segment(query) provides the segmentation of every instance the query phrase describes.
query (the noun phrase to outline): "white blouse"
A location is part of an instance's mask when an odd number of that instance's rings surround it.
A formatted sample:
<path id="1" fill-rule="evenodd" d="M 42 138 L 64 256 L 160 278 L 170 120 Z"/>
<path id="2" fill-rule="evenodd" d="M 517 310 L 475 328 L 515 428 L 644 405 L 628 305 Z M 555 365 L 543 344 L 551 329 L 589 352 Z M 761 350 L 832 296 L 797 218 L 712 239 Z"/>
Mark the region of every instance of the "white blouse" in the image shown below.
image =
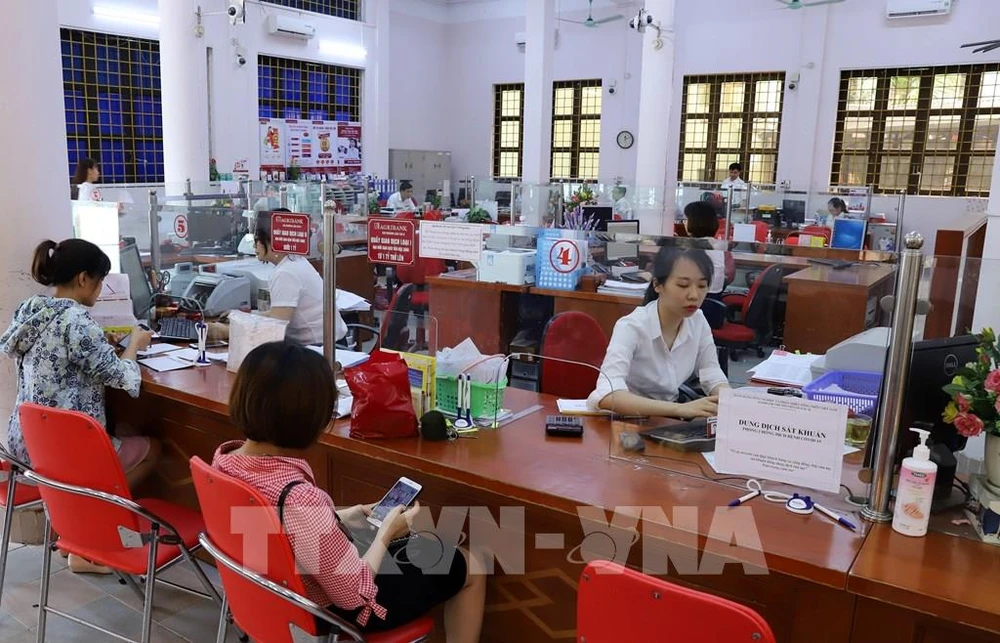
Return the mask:
<path id="1" fill-rule="evenodd" d="M 603 399 L 614 391 L 625 390 L 648 399 L 671 402 L 677 400 L 680 386 L 696 374 L 704 391 L 709 392 L 729 381 L 719 365 L 717 353 L 710 326 L 701 311 L 683 320 L 672 347 L 668 348 L 663 340 L 657 304 L 655 300 L 622 318 L 616 323 L 595 389 L 588 398 L 589 408 L 596 410 Z"/>

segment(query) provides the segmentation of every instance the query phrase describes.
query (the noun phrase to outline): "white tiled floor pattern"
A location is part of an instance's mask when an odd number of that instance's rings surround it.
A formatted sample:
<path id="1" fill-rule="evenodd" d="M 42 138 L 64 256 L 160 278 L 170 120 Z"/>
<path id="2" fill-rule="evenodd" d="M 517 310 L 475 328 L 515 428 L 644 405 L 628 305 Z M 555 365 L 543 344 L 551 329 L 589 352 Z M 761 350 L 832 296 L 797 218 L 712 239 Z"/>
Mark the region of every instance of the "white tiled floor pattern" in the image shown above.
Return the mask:
<path id="1" fill-rule="evenodd" d="M 79 575 L 70 573 L 62 556 L 54 555 L 50 587 L 50 603 L 57 608 L 126 636 L 137 638 L 140 630 L 142 604 L 136 595 L 113 576 Z M 42 557 L 42 547 L 11 545 L 0 606 L 0 643 L 31 643 L 35 642 Z M 214 641 L 219 614 L 219 607 L 214 603 L 158 583 L 156 588 L 154 614 L 154 641 L 161 643 L 203 643 Z M 46 640 L 59 643 L 110 643 L 117 640 L 56 616 L 49 614 Z M 169 581 L 199 589 L 199 584 L 191 571 L 183 564 L 168 571 L 165 576 Z M 213 567 L 203 566 L 210 578 L 218 586 L 218 576 Z M 231 630 L 227 641 L 237 642 L 237 635 Z"/>

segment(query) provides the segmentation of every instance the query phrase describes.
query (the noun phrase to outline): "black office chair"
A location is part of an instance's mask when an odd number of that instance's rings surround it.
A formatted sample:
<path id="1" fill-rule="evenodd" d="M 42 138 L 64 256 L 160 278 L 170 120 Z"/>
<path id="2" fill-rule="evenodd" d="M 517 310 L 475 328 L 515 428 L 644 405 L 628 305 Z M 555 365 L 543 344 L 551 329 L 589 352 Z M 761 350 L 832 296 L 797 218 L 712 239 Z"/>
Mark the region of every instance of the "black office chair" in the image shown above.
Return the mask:
<path id="1" fill-rule="evenodd" d="M 344 339 L 337 341 L 336 347 L 359 352 L 370 353 L 379 346 L 381 338 L 381 334 L 378 328 L 359 323 L 346 323 L 348 332 Z M 368 351 L 363 350 L 365 342 L 375 339 Z M 369 335 L 368 339 L 364 339 L 355 331 L 361 331 Z"/>

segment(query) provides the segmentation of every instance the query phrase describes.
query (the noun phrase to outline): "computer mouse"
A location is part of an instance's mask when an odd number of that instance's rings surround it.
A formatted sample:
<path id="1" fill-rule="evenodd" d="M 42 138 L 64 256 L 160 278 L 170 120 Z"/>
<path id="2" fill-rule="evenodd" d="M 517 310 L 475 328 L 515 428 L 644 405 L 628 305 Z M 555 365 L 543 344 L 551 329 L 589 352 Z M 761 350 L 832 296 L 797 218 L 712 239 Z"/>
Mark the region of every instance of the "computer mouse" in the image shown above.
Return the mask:
<path id="1" fill-rule="evenodd" d="M 624 450 L 638 452 L 644 451 L 645 443 L 642 437 L 637 432 L 629 431 L 624 431 L 619 434 L 619 439 L 621 446 Z"/>

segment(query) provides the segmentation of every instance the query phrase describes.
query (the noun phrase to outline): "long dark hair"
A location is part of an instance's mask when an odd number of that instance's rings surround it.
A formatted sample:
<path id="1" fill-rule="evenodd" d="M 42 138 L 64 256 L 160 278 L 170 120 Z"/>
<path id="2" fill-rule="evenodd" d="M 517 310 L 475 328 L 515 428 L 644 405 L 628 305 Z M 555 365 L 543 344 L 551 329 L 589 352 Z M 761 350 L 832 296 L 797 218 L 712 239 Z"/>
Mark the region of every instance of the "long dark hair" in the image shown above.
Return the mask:
<path id="1" fill-rule="evenodd" d="M 72 181 L 72 185 L 78 185 L 87 181 L 89 170 L 98 167 L 98 162 L 91 158 L 81 158 L 78 163 Z"/>
<path id="2" fill-rule="evenodd" d="M 644 298 L 644 305 L 657 300 L 659 296 L 655 289 L 656 285 L 662 285 L 670 276 L 679 260 L 686 259 L 694 263 L 707 281 L 711 282 L 714 270 L 714 264 L 705 250 L 695 248 L 661 247 L 655 258 L 651 281 Z"/>
<path id="3" fill-rule="evenodd" d="M 838 197 L 834 197 L 829 200 L 828 205 L 837 208 L 843 214 L 848 214 L 848 207 L 845 201 Z"/>
<path id="4" fill-rule="evenodd" d="M 36 247 L 32 264 L 31 273 L 35 281 L 44 286 L 57 286 L 69 283 L 80 273 L 85 273 L 93 279 L 103 279 L 111 271 L 111 262 L 107 255 L 95 244 L 81 239 L 68 239 L 58 243 L 52 240 L 44 241 Z"/>

